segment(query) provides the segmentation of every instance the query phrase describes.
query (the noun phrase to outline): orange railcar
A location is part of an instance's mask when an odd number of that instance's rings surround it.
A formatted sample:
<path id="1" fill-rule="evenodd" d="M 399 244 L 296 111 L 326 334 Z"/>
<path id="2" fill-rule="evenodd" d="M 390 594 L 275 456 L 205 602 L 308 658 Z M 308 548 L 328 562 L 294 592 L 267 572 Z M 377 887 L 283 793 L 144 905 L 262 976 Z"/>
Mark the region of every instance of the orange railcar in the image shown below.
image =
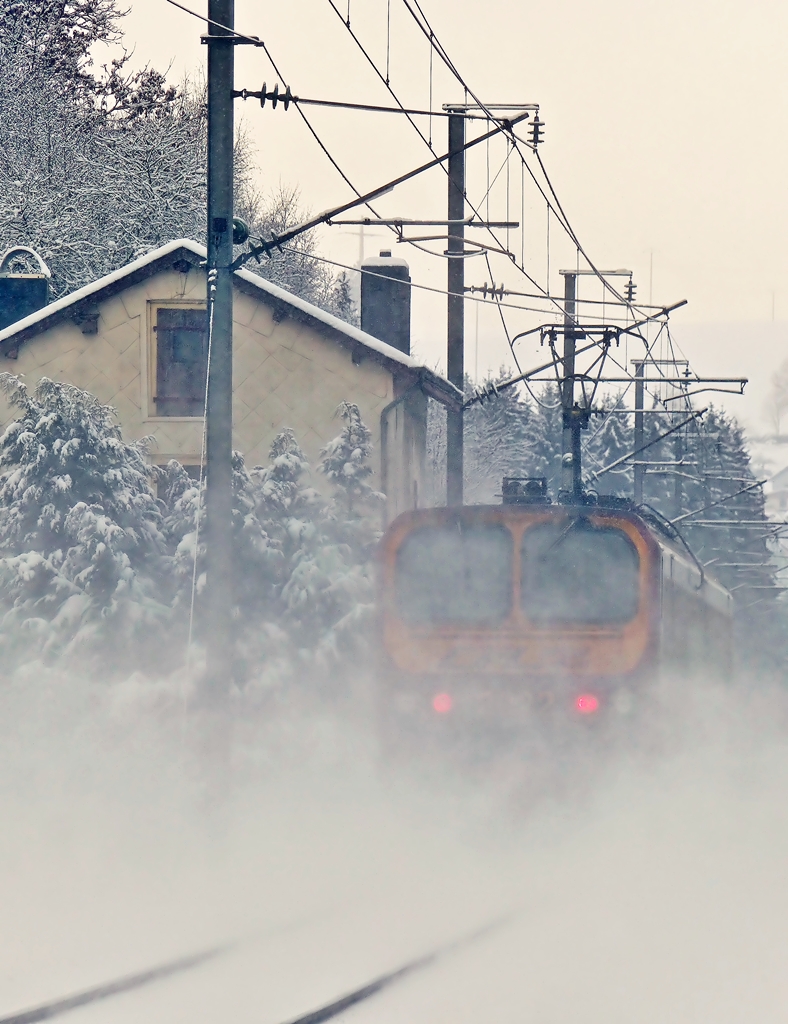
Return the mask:
<path id="1" fill-rule="evenodd" d="M 624 708 L 660 674 L 710 671 L 719 676 L 729 670 L 732 596 L 707 574 L 687 550 L 631 509 L 543 504 L 423 509 L 402 514 L 390 525 L 380 545 L 380 616 L 384 705 L 416 713 L 432 705 L 438 713 L 465 706 L 472 714 L 527 715 L 540 705 L 586 712 L 613 705 Z"/>

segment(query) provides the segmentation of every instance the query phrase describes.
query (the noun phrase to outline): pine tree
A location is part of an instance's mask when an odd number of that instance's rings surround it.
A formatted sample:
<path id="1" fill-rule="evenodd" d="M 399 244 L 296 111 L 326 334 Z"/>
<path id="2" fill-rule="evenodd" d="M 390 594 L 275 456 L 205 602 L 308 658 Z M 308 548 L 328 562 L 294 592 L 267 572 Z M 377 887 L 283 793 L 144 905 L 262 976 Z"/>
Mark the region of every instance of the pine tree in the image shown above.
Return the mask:
<path id="1" fill-rule="evenodd" d="M 279 678 L 297 666 L 306 667 L 316 659 L 334 660 L 341 651 L 362 642 L 361 632 L 371 610 L 372 590 L 369 562 L 378 528 L 371 514 L 380 499 L 369 483 L 371 446 L 370 434 L 355 405 L 343 403 L 339 411 L 345 421 L 342 433 L 324 448 L 323 471 L 332 484 L 332 499 L 326 502 L 308 482 L 310 467 L 291 428 L 284 428 L 272 443 L 268 465 L 247 470 L 240 452 L 233 453 L 233 615 L 236 657 L 232 672 L 238 683 L 270 673 Z M 161 472 L 159 489 L 168 510 L 164 523 L 179 589 L 174 606 L 184 633 L 191 602 L 192 584 L 196 580 L 194 636 L 198 644 L 210 627 L 203 599 L 205 579 L 205 539 L 209 526 L 197 486 L 175 462 Z M 200 538 L 195 569 L 198 508 Z"/>
<path id="2" fill-rule="evenodd" d="M 618 413 L 624 407 L 619 397 L 610 397 L 598 403 L 600 419 L 592 416 L 582 447 L 584 476 L 589 477 L 629 454 L 633 449 L 633 432 L 629 417 Z M 618 496 L 630 496 L 632 492 L 632 462 L 628 460 L 613 470 L 593 479 L 592 489 L 603 494 L 614 494 Z"/>
<path id="3" fill-rule="evenodd" d="M 372 488 L 370 481 L 373 471 L 370 461 L 372 450 L 371 432 L 363 421 L 358 405 L 342 401 L 335 414 L 345 422 L 341 433 L 321 450 L 320 470 L 332 486 L 332 496 L 326 512 L 327 522 L 333 524 L 331 531 L 338 541 L 352 544 L 357 555 L 365 558 L 375 537 L 375 532 L 371 525 L 372 518 L 384 497 Z"/>
<path id="4" fill-rule="evenodd" d="M 273 616 L 282 614 L 282 593 L 292 575 L 304 561 L 310 559 L 323 540 L 318 525 L 325 503 L 316 490 L 304 482 L 310 473 L 310 466 L 291 428 L 285 428 L 275 437 L 270 450 L 268 467 L 255 467 L 250 475 L 253 486 L 255 513 L 262 529 L 276 553 L 275 600 L 279 603 L 270 611 Z"/>
<path id="5" fill-rule="evenodd" d="M 500 499 L 502 481 L 505 476 L 528 476 L 529 452 L 527 433 L 531 409 L 515 385 L 498 390 L 499 385 L 510 379 L 511 373 L 502 367 L 496 377 L 490 377 L 481 385 L 487 397 L 469 407 L 464 416 L 464 487 L 466 504 L 497 503 Z M 466 379 L 466 394 L 472 393 L 472 382 Z"/>
<path id="6" fill-rule="evenodd" d="M 374 598 L 370 561 L 379 535 L 379 513 L 383 495 L 373 489 L 370 481 L 373 471 L 370 461 L 372 453 L 371 433 L 362 418 L 357 404 L 342 402 L 336 414 L 343 420 L 342 432 L 322 449 L 320 471 L 330 483 L 332 493 L 318 521 L 320 539 L 310 555 L 299 562 L 283 592 L 291 617 L 298 617 L 302 635 L 311 636 L 321 659 L 334 660 L 342 650 L 356 650 L 370 624 Z"/>
<path id="7" fill-rule="evenodd" d="M 560 396 L 557 385 L 546 383 L 540 393 L 534 394 L 534 405 L 527 426 L 525 439 L 529 453 L 526 476 L 543 477 L 547 480 L 548 491 L 554 501 L 557 497 L 561 486 L 561 465 L 562 413 Z"/>
<path id="8" fill-rule="evenodd" d="M 50 266 L 52 298 L 59 298 L 177 237 L 204 240 L 207 152 L 207 108 L 204 82 L 185 82 L 177 90 L 154 68 L 128 71 L 129 52 L 95 69 L 94 58 L 105 44 L 122 44 L 121 20 L 126 11 L 114 0 L 0 0 L 0 252 L 17 244 L 34 248 Z M 240 128 L 235 137 L 235 207 L 256 233 L 268 237 L 305 218 L 296 189 L 282 187 L 264 198 L 254 181 L 252 138 Z M 334 313 L 347 297 L 326 266 L 313 259 L 317 235 L 308 232 L 293 241 L 287 250 L 254 267 L 261 275 Z M 347 304 L 339 315 L 351 316 Z"/>
<path id="9" fill-rule="evenodd" d="M 0 386 L 19 414 L 0 438 L 0 601 L 5 613 L 0 628 L 0 647 L 9 662 L 27 655 L 25 643 L 35 643 L 35 654 L 74 657 L 100 666 L 111 651 L 115 668 L 154 655 L 169 615 L 163 558 L 165 547 L 160 509 L 150 487 L 145 444 L 123 442 L 113 411 L 79 388 L 42 378 L 32 392 L 15 376 L 0 375 Z"/>
<path id="10" fill-rule="evenodd" d="M 349 277 L 347 272 L 343 270 L 337 276 L 332 285 L 328 305 L 328 310 L 341 319 L 354 326 L 360 326 L 360 318 L 358 310 L 352 296 Z"/>
<path id="11" fill-rule="evenodd" d="M 762 489 L 753 488 L 742 494 L 735 493 L 755 482 L 743 434 L 736 421 L 720 410 L 711 408 L 705 416 L 702 427 L 690 436 L 689 452 L 691 460 L 697 464 L 697 483 L 687 488 L 684 504 L 689 512 L 704 509 L 699 515 L 687 518 L 680 527 L 698 556 L 734 594 L 737 646 L 749 662 L 763 665 L 784 658 L 788 652 L 785 619 L 774 577 L 775 561 L 770 544 Z"/>
<path id="12" fill-rule="evenodd" d="M 644 501 L 670 519 L 678 519 L 678 529 L 699 562 L 733 593 L 735 645 L 743 663 L 771 668 L 784 662 L 788 653 L 788 625 L 774 581 L 775 560 L 770 545 L 763 495 L 757 487 L 733 498 L 736 492 L 755 482 L 743 433 L 734 419 L 712 406 L 701 421 L 696 421 L 648 448 L 640 458 L 656 465 L 644 477 Z M 647 417 L 645 432 L 646 440 L 662 436 L 685 414 L 660 413 Z"/>

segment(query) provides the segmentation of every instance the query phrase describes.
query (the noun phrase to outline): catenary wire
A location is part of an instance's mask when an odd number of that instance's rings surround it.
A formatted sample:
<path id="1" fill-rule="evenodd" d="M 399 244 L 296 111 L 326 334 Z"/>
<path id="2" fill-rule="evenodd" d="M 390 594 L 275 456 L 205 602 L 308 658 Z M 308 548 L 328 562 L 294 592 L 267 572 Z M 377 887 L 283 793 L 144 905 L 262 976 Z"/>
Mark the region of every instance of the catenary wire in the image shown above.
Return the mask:
<path id="1" fill-rule="evenodd" d="M 166 2 L 199 19 L 231 33 L 235 36 L 249 41 L 262 48 L 277 76 L 286 87 L 287 80 L 272 57 L 270 50 L 263 41 L 256 37 L 245 35 L 207 18 L 173 0 L 166 0 Z M 302 120 L 324 154 L 338 173 L 355 194 L 357 197 L 362 194 L 355 186 L 329 151 L 308 118 L 298 104 L 293 104 Z M 380 216 L 370 203 L 364 204 L 376 218 L 380 220 Z"/>
<path id="2" fill-rule="evenodd" d="M 362 53 L 378 77 L 385 86 L 399 107 L 404 111 L 405 109 L 394 90 L 365 48 L 356 34 L 345 21 L 333 0 L 327 1 L 348 30 Z M 517 264 L 516 258 L 513 254 L 509 253 L 512 262 L 533 286 L 546 294 L 537 281 L 528 274 L 524 267 Z M 504 121 L 492 115 L 466 86 L 466 90 L 476 101 L 487 115 L 489 120 L 500 126 L 504 126 Z M 408 119 L 417 133 L 430 150 L 434 152 L 431 140 L 427 139 L 409 115 Z M 488 232 L 498 246 L 503 249 L 503 244 L 491 229 L 487 228 Z M 466 201 L 473 212 L 481 219 L 481 213 L 466 196 Z M 438 48 L 436 50 L 445 61 L 445 58 Z M 560 306 L 557 300 L 553 300 L 558 307 L 560 312 Z M 448 175 L 448 168 L 444 167 L 444 172 Z"/>
<path id="3" fill-rule="evenodd" d="M 559 222 L 575 243 L 579 254 L 581 253 L 591 269 L 601 281 L 604 288 L 608 290 L 621 304 L 626 305 L 633 310 L 638 308 L 635 304 L 624 302 L 623 298 L 617 291 L 604 277 L 598 270 L 588 256 L 578 239 L 565 213 L 539 153 L 533 148 L 543 174 L 553 197 L 560 211 Z M 256 46 L 263 48 L 275 72 L 284 84 L 286 80 L 278 68 L 268 48 L 262 40 L 258 37 L 248 36 L 241 33 L 209 18 L 205 18 L 195 12 L 172 0 L 166 0 L 172 5 L 204 21 L 208 24 L 220 28 L 236 37 L 252 43 Z M 462 78 L 435 35 L 434 31 L 427 20 L 417 0 L 415 0 L 416 6 L 427 24 L 429 33 L 427 37 L 430 44 L 430 61 L 432 61 L 432 52 L 438 52 L 442 59 L 465 89 L 466 93 L 471 95 L 476 101 L 482 109 L 486 109 L 479 99 L 475 95 Z M 325 155 L 349 187 L 354 191 L 357 196 L 361 194 L 355 187 L 323 142 L 314 128 L 301 109 L 299 109 L 299 113 L 306 126 Z M 507 253 L 511 258 L 514 265 L 538 288 L 544 293 L 545 299 L 558 303 L 549 296 L 549 277 L 548 280 L 548 289 L 544 290 L 526 272 L 524 266 L 518 265 L 516 259 L 513 254 Z M 496 304 L 498 307 L 504 330 L 510 345 L 515 362 L 517 363 L 517 359 L 510 339 L 501 308 L 502 302 L 496 298 Z M 522 164 L 521 173 L 526 169 L 536 181 L 528 164 L 518 146 L 513 143 L 512 148 L 516 148 Z M 387 73 L 389 69 L 390 49 L 390 0 L 389 1 L 388 8 L 389 24 L 388 22 L 387 54 Z M 701 429 L 701 426 L 695 418 L 693 422 L 696 430 L 698 431 L 699 439 L 707 447 L 705 443 L 706 439 L 703 435 L 706 431 Z M 407 0 L 403 0 L 407 9 L 412 15 L 423 32 L 427 33 L 416 17 L 410 5 Z M 517 308 L 533 312 L 545 313 L 545 311 L 535 309 L 527 307 L 518 307 L 513 304 L 505 304 L 513 308 Z M 428 141 L 423 135 L 409 117 L 413 126 L 432 151 L 431 137 Z M 502 244 L 497 238 L 492 230 L 488 229 L 491 236 L 499 247 L 503 248 Z M 509 171 L 509 158 L 511 154 L 511 150 L 509 150 L 504 165 L 507 170 L 507 178 Z M 348 0 L 348 15 L 346 25 L 350 29 L 350 4 Z M 367 206 L 375 217 L 379 219 L 379 216 L 368 202 Z M 551 206 L 549 200 L 545 196 L 548 206 L 548 219 Z M 385 78 L 385 85 L 389 85 L 389 76 L 388 72 Z M 446 295 L 446 292 L 440 289 L 429 289 L 427 290 L 438 291 Z M 189 643 L 191 643 L 191 636 L 192 622 L 190 617 L 190 632 Z M 201 479 L 202 477 L 202 462 L 205 455 L 201 454 Z M 631 377 L 627 368 L 623 367 L 624 373 Z M 193 585 L 192 604 L 192 615 L 193 613 L 194 587 Z M 692 407 L 687 397 L 687 408 Z M 620 366 L 617 360 L 611 359 L 615 364 Z M 198 516 L 197 528 L 199 529 L 199 514 Z M 653 396 L 655 400 L 659 401 L 658 396 Z M 432 89 L 432 77 L 429 85 Z M 489 267 L 489 258 L 485 255 Z M 370 58 L 370 63 L 377 69 Z M 473 209 L 473 205 L 469 202 L 469 206 Z M 397 101 L 402 108 L 402 105 L 397 98 Z M 528 387 L 529 393 L 532 393 L 530 387 Z M 330 0 L 332 7 L 334 7 L 332 0 Z M 490 120 L 497 120 L 491 116 Z M 661 328 L 658 337 L 662 334 Z M 492 280 L 492 273 L 490 269 L 490 275 Z M 671 347 L 673 339 L 670 339 Z M 625 393 L 631 385 L 628 385 Z M 469 298 L 467 295 L 462 298 Z M 210 350 L 210 340 L 209 342 L 209 352 Z"/>
<path id="4" fill-rule="evenodd" d="M 515 363 L 518 373 L 522 374 L 522 370 L 519 360 L 515 351 L 513 342 L 505 320 L 504 314 L 499 302 L 495 296 L 492 296 L 496 304 L 504 333 L 510 350 L 511 355 Z M 492 280 L 492 270 L 491 270 L 489 253 L 485 251 L 484 256 L 490 276 Z"/>
<path id="5" fill-rule="evenodd" d="M 165 0 L 171 5 L 214 27 L 219 28 L 226 32 L 229 36 L 243 40 L 257 47 L 262 47 L 263 43 L 259 37 L 246 35 L 217 21 L 211 19 L 173 0 Z"/>
<path id="6" fill-rule="evenodd" d="M 424 12 L 418 0 L 414 0 L 414 5 L 423 19 L 423 25 L 417 16 L 409 0 L 401 0 L 424 35 L 429 38 L 436 51 L 452 74 L 463 88 L 492 120 L 498 120 L 493 115 L 470 88 L 443 46 L 438 39 L 433 27 Z M 624 301 L 621 295 L 609 284 L 586 254 L 569 222 L 545 169 L 538 151 L 533 148 L 551 193 L 560 211 L 563 225 L 581 252 L 592 270 L 603 283 L 619 300 Z M 530 170 L 518 145 L 518 153 L 525 166 Z"/>
<path id="7" fill-rule="evenodd" d="M 278 67 L 265 43 L 259 37 L 246 35 L 205 17 L 173 0 L 165 0 L 169 3 L 199 19 L 220 28 L 238 38 L 242 38 L 262 48 L 266 54 L 273 69 L 282 82 L 287 85 L 287 80 Z M 493 116 L 470 89 L 453 64 L 430 27 L 427 37 L 431 47 L 438 53 L 464 88 L 466 92 L 472 96 L 480 107 L 488 115 L 488 119 L 503 126 L 504 120 Z M 357 196 L 361 195 L 360 191 L 355 187 L 323 142 L 302 109 L 294 104 L 306 126 L 325 155 L 346 183 Z M 329 0 L 330 5 L 351 34 L 364 55 L 378 76 L 388 89 L 402 111 L 406 110 L 388 82 L 387 76 L 383 76 L 357 36 L 352 30 L 350 24 L 349 9 L 347 20 L 344 19 L 333 1 Z M 514 264 L 536 288 L 545 291 L 525 270 L 523 266 L 518 265 L 516 259 L 513 254 L 509 254 Z M 408 119 L 423 141 L 433 150 L 431 141 L 426 138 L 412 119 L 408 113 Z M 406 6 L 420 28 L 426 34 L 425 30 L 414 13 L 408 2 L 404 0 Z M 488 228 L 489 233 L 499 247 L 503 249 L 503 245 L 492 230 Z M 518 154 L 529 172 L 533 175 L 517 146 Z M 596 269 L 584 252 L 584 256 L 592 269 L 598 274 Z M 375 216 L 379 218 L 378 214 L 368 202 L 367 207 Z M 417 2 L 418 10 L 428 24 L 426 16 Z M 570 236 L 574 237 L 574 233 L 569 229 Z M 474 209 L 473 204 L 469 202 L 469 206 Z M 444 168 L 447 174 L 449 169 Z"/>
<path id="8" fill-rule="evenodd" d="M 361 195 L 360 191 L 355 187 L 323 142 L 309 120 L 301 109 L 297 107 L 299 114 L 310 132 L 313 136 L 323 152 L 343 179 L 357 196 Z M 286 87 L 287 79 L 282 73 L 274 59 L 268 47 L 258 37 L 244 36 L 242 37 L 262 47 L 274 71 Z M 357 36 L 351 30 L 351 34 L 378 76 L 384 83 L 391 93 L 400 108 L 404 110 L 403 106 L 389 84 L 382 75 L 372 59 L 367 53 Z M 561 312 L 559 302 L 546 294 L 545 290 L 526 272 L 524 268 L 517 265 L 515 257 L 511 254 L 510 255 L 514 264 L 536 288 L 544 294 L 546 299 L 552 302 L 559 307 L 559 312 Z M 175 0 L 166 0 L 180 9 L 202 20 L 207 20 L 195 12 L 179 4 L 175 3 Z M 472 91 L 468 89 L 466 84 L 463 82 L 464 87 L 488 115 L 490 120 L 499 123 L 498 119 L 489 114 Z M 409 114 L 408 119 L 424 142 L 432 149 L 432 147 L 412 120 Z M 508 304 L 513 308 L 517 308 L 532 312 L 537 312 L 545 315 L 547 311 L 526 307 L 518 307 L 513 304 Z M 227 27 L 214 22 L 209 23 L 215 24 L 225 30 L 241 37 L 242 33 L 237 33 Z M 340 17 L 344 25 L 345 22 L 337 8 L 333 2 L 333 0 L 329 0 L 330 5 Z M 380 216 L 368 202 L 367 207 L 376 218 L 380 219 Z M 497 238 L 492 230 L 488 229 L 491 236 L 495 240 L 497 245 L 502 248 L 502 244 Z M 469 205 L 476 215 L 479 216 L 473 205 L 469 201 Z M 445 291 L 438 289 L 430 289 L 428 290 L 439 291 L 446 295 Z M 498 301 L 499 311 L 502 304 Z M 573 322 L 580 324 L 574 317 Z M 444 167 L 444 169 L 448 175 L 448 169 Z M 350 25 L 345 26 L 350 30 Z M 440 48 L 435 51 L 440 53 Z M 592 266 L 589 260 L 589 266 Z M 469 298 L 464 295 L 463 298 Z M 430 37 L 434 36 L 433 32 Z M 353 268 L 344 268 L 347 269 L 355 269 Z M 407 0 L 405 1 L 407 7 Z M 521 159 L 523 159 L 520 152 Z M 430 250 L 423 250 L 428 252 Z M 597 272 L 595 268 L 591 267 Z"/>
<path id="9" fill-rule="evenodd" d="M 354 41 L 377 76 L 387 89 L 401 110 L 405 111 L 404 107 L 390 83 L 377 66 L 357 35 L 350 27 L 342 16 L 341 13 L 333 0 L 328 0 L 330 5 L 350 33 Z M 508 255 L 515 267 L 538 289 L 547 297 L 547 290 L 543 289 L 534 278 L 531 277 L 522 265 L 517 263 L 516 256 L 507 250 L 506 255 Z M 476 101 L 488 116 L 488 119 L 497 124 L 504 125 L 505 120 L 494 117 L 467 86 L 465 82 L 458 78 L 465 89 Z M 550 200 L 541 188 L 535 178 L 531 169 L 525 160 L 518 146 L 513 146 L 517 151 L 520 158 L 524 165 L 544 196 L 547 203 L 549 204 Z M 408 119 L 419 136 L 432 152 L 434 152 L 431 141 L 427 139 L 409 115 Z M 563 223 L 563 215 L 554 210 L 560 222 L 570 236 L 581 249 L 574 233 L 569 225 Z M 498 238 L 492 230 L 488 226 L 487 231 L 500 249 L 504 249 L 504 245 Z M 603 282 L 607 287 L 607 282 L 603 279 L 596 268 L 584 253 L 583 253 L 589 265 L 594 272 Z M 560 305 L 560 300 L 551 297 L 547 300 L 554 303 L 558 308 L 559 312 L 563 312 Z M 469 206 L 474 212 L 481 219 L 479 212 L 471 201 L 466 198 Z M 623 301 L 623 299 L 615 290 L 611 288 L 612 293 L 617 297 L 622 304 L 627 305 L 632 305 Z M 434 33 L 430 32 L 428 36 L 428 41 L 433 39 Z M 445 173 L 448 175 L 448 168 L 441 164 Z M 443 53 L 441 58 L 446 60 L 448 56 Z M 317 139 L 316 134 L 310 125 L 310 129 Z M 286 85 L 286 81 L 280 74 L 279 76 Z M 573 321 L 579 325 L 579 321 L 575 319 Z M 419 6 L 419 9 L 423 17 L 423 12 Z M 440 53 L 440 48 L 435 51 Z M 336 162 L 332 160 L 337 168 Z M 453 73 L 457 74 L 454 68 Z M 344 175 L 346 182 L 348 179 Z M 429 252 L 429 250 L 420 250 Z M 277 70 L 274 65 L 274 70 Z M 356 194 L 359 194 L 356 189 Z"/>
<path id="10" fill-rule="evenodd" d="M 312 253 L 304 252 L 285 245 L 281 247 L 283 251 L 292 253 L 348 271 L 355 273 L 359 273 L 359 268 Z M 451 292 L 444 288 L 439 288 L 422 284 L 414 283 L 410 286 L 416 289 L 446 296 L 460 297 L 458 293 Z M 532 307 L 522 306 L 510 303 L 500 303 L 505 307 L 522 311 L 545 314 L 545 310 Z M 465 295 L 468 301 L 490 304 L 492 300 Z M 378 275 L 366 268 L 363 273 L 375 277 L 390 279 L 384 275 Z"/>

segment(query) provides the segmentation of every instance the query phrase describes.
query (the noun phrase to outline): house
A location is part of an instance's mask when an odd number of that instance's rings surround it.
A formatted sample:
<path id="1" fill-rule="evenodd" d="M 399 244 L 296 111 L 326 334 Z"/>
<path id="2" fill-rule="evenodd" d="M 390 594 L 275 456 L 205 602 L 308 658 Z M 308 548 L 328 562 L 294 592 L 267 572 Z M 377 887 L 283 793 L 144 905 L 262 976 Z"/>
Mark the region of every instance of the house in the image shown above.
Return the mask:
<path id="1" fill-rule="evenodd" d="M 311 463 L 316 464 L 321 447 L 340 431 L 334 412 L 343 399 L 357 404 L 374 437 L 376 485 L 388 495 L 387 517 L 423 503 L 431 488 L 425 469 L 427 399 L 455 408 L 462 395 L 453 385 L 406 354 L 245 270 L 234 274 L 233 377 L 234 445 L 251 465 L 266 462 L 272 438 L 286 425 L 292 428 Z M 19 374 L 30 386 L 43 376 L 76 384 L 115 408 L 125 437 L 135 439 L 152 436 L 151 460 L 160 465 L 174 458 L 189 466 L 199 466 L 202 441 L 207 338 L 205 247 L 184 239 L 165 244 L 126 266 L 0 330 L 0 370 Z M 3 405 L 0 420 L 8 423 L 13 411 Z"/>
<path id="2" fill-rule="evenodd" d="M 788 467 L 785 467 L 771 477 L 768 481 L 765 488 L 766 510 L 768 516 L 784 518 L 788 510 Z"/>

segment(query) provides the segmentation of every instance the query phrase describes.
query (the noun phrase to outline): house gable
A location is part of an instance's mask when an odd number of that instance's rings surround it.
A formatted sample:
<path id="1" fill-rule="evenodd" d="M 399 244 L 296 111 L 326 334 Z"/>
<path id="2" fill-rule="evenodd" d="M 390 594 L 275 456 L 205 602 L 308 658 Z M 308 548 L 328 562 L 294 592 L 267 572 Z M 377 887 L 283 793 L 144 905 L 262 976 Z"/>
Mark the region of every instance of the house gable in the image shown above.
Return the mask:
<path id="1" fill-rule="evenodd" d="M 98 328 L 98 306 L 156 275 L 173 270 L 187 277 L 192 270 L 205 270 L 206 247 L 187 239 L 180 239 L 168 243 L 104 277 L 44 307 L 40 310 L 0 331 L 0 356 L 15 359 L 21 347 L 53 327 L 65 322 L 75 322 L 84 333 L 93 334 Z M 235 290 L 263 300 L 271 310 L 275 321 L 291 319 L 307 324 L 319 333 L 353 350 L 355 361 L 370 358 L 387 366 L 392 374 L 405 372 L 405 377 L 413 377 L 408 371 L 414 371 L 422 383 L 424 391 L 443 404 L 457 408 L 462 402 L 462 393 L 446 380 L 402 352 L 343 321 L 295 295 L 242 268 L 234 273 Z"/>
<path id="2" fill-rule="evenodd" d="M 321 448 L 341 430 L 335 411 L 342 400 L 356 403 L 373 436 L 375 483 L 388 491 L 387 516 L 421 504 L 432 487 L 426 464 L 427 396 L 455 409 L 462 405 L 462 393 L 449 382 L 405 354 L 246 270 L 234 273 L 233 348 L 233 444 L 252 466 L 266 462 L 272 440 L 283 427 L 292 427 L 311 464 L 316 466 Z M 156 367 L 159 322 L 182 325 L 179 329 L 195 332 L 199 318 L 170 314 L 160 319 L 160 307 L 206 308 L 205 249 L 194 242 L 182 240 L 170 243 L 0 331 L 0 371 L 20 375 L 30 387 L 43 377 L 75 384 L 115 408 L 126 439 L 149 439 L 151 460 L 161 464 L 174 457 L 186 465 L 199 463 L 203 438 L 203 416 L 160 415 L 171 396 L 157 395 L 158 383 L 188 380 L 189 396 L 178 395 L 168 409 L 200 409 L 193 371 L 173 366 L 193 357 L 174 358 L 176 342 L 188 352 L 194 341 L 180 342 L 170 333 L 161 358 L 171 358 L 170 369 Z M 0 398 L 0 424 L 13 420 L 14 411 Z"/>
<path id="3" fill-rule="evenodd" d="M 317 461 L 321 447 L 341 429 L 334 414 L 341 400 L 357 403 L 378 442 L 380 413 L 396 394 L 398 373 L 410 369 L 391 360 L 359 359 L 352 345 L 341 342 L 335 330 L 319 331 L 306 317 L 290 316 L 288 307 L 262 292 L 236 286 L 234 309 L 234 446 L 243 452 L 250 466 L 266 461 L 272 439 L 283 426 L 291 426 L 313 465 Z M 75 384 L 116 409 L 125 436 L 133 440 L 151 436 L 151 457 L 158 463 L 173 458 L 189 463 L 199 459 L 202 441 L 202 418 L 158 416 L 153 400 L 155 381 L 151 363 L 153 312 L 160 305 L 206 303 L 206 272 L 192 263 L 176 269 L 170 267 L 92 298 L 98 318 L 95 333 L 85 333 L 75 319 L 62 317 L 19 346 L 16 358 L 0 357 L 0 370 L 21 375 L 30 387 L 43 376 Z M 4 423 L 13 417 L 7 406 L 1 410 Z"/>

